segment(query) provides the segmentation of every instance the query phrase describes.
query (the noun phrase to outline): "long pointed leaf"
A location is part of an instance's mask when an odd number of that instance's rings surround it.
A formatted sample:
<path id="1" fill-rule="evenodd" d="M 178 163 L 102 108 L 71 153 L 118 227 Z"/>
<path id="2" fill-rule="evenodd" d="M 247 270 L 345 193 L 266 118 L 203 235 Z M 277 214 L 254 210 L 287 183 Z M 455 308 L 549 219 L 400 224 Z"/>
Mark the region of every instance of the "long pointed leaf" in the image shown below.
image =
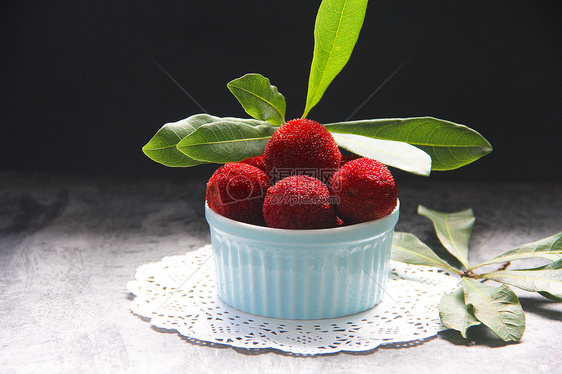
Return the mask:
<path id="1" fill-rule="evenodd" d="M 270 84 L 270 80 L 259 74 L 247 74 L 242 77 L 231 81 L 227 85 L 228 88 L 241 104 L 245 111 L 251 116 L 259 120 L 267 121 L 276 126 L 281 126 L 285 121 L 284 119 L 286 107 L 285 97 L 279 93 L 277 87 Z"/>
<path id="2" fill-rule="evenodd" d="M 365 16 L 368 0 L 323 0 L 318 11 L 315 24 L 314 35 L 315 42 L 308 87 L 306 106 L 302 117 L 305 118 L 310 110 L 318 103 L 329 85 L 346 64 L 350 57 L 359 35 Z"/>
<path id="3" fill-rule="evenodd" d="M 562 259 L 558 260 L 550 263 L 533 269 L 528 269 L 531 270 L 537 271 L 540 270 L 557 270 L 562 269 Z M 538 291 L 538 293 L 546 298 L 547 298 L 554 301 L 562 301 L 562 297 L 558 297 L 549 293 L 550 292 L 544 291 Z"/>
<path id="4" fill-rule="evenodd" d="M 223 121 L 242 123 L 254 126 L 264 125 L 268 123 L 251 119 L 243 119 L 231 117 L 219 117 L 206 114 L 197 114 L 173 123 L 168 123 L 161 127 L 157 132 L 142 149 L 146 156 L 150 158 L 154 161 L 170 167 L 188 167 L 202 164 L 207 162 L 201 160 L 195 159 L 183 153 L 177 149 L 177 145 L 181 140 L 194 132 L 201 126 Z"/>
<path id="5" fill-rule="evenodd" d="M 419 205 L 418 208 L 418 214 L 422 215 L 430 219 L 433 223 L 438 237 L 443 246 L 467 268 L 469 267 L 468 262 L 468 246 L 472 229 L 475 219 L 472 209 L 469 209 L 454 213 L 445 213 L 434 211 Z"/>
<path id="6" fill-rule="evenodd" d="M 183 153 L 194 159 L 207 162 L 222 163 L 240 161 L 245 159 L 263 154 L 265 146 L 276 128 L 263 121 L 261 125 L 255 126 L 245 123 L 237 122 L 221 121 L 199 127 L 198 129 L 177 144 L 177 148 Z"/>
<path id="7" fill-rule="evenodd" d="M 180 152 L 176 146 L 182 139 L 196 130 L 199 126 L 221 120 L 222 118 L 204 114 L 198 114 L 172 123 L 168 123 L 161 127 L 158 131 L 142 149 L 146 156 L 157 162 L 169 167 L 187 167 L 205 163 L 194 159 Z"/>
<path id="8" fill-rule="evenodd" d="M 515 293 L 505 285 L 498 287 L 489 286 L 468 278 L 463 278 L 460 283 L 464 290 L 466 305 L 472 305 L 474 309 L 474 316 L 493 331 L 498 337 L 505 341 L 519 341 L 524 333 L 525 327 L 525 316 L 519 301 Z"/>
<path id="9" fill-rule="evenodd" d="M 555 296 L 545 291 L 538 291 L 539 294 L 548 299 L 559 302 L 562 302 L 562 298 Z"/>
<path id="10" fill-rule="evenodd" d="M 482 275 L 484 278 L 511 285 L 527 291 L 536 292 L 545 292 L 557 299 L 562 299 L 562 269 L 556 270 L 506 270 L 487 273 Z"/>
<path id="11" fill-rule="evenodd" d="M 444 326 L 450 329 L 454 329 L 461 332 L 462 336 L 466 339 L 466 332 L 469 327 L 482 324 L 474 315 L 472 311 L 473 307 L 465 305 L 464 289 L 461 287 L 449 294 L 445 294 L 442 298 L 438 306 L 440 314 L 441 321 Z"/>
<path id="12" fill-rule="evenodd" d="M 451 266 L 439 257 L 426 245 L 414 235 L 410 233 L 399 232 L 395 232 L 393 236 L 391 258 L 396 261 L 402 262 L 415 265 L 420 265 L 436 267 L 444 269 L 457 274 L 459 270 Z"/>
<path id="13" fill-rule="evenodd" d="M 420 117 L 418 118 L 390 119 L 379 119 L 343 122 L 326 124 L 326 128 L 331 132 L 361 135 L 378 139 L 406 142 L 423 150 L 431 156 L 432 162 L 432 170 L 453 170 L 468 164 L 491 152 L 493 148 L 484 137 L 474 130 L 466 126 L 443 120 L 430 117 Z"/>
<path id="14" fill-rule="evenodd" d="M 562 232 L 557 234 L 531 243 L 526 244 L 504 253 L 498 256 L 493 259 L 473 267 L 471 270 L 488 264 L 499 263 L 523 259 L 540 257 L 552 261 L 556 261 L 562 259 Z"/>
<path id="15" fill-rule="evenodd" d="M 418 175 L 429 176 L 431 169 L 431 157 L 426 153 L 420 149 L 406 143 L 394 141 L 376 139 L 358 135 L 332 133 L 333 137 L 339 146 L 351 152 L 364 157 L 375 159 L 386 165 L 398 168 Z"/>

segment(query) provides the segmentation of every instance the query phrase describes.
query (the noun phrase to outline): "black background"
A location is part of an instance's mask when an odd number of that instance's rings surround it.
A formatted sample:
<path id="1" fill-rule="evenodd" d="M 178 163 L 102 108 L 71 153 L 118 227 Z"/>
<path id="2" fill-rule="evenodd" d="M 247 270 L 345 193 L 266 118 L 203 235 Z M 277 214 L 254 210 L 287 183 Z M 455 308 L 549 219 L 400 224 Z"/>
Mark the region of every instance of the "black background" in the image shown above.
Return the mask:
<path id="1" fill-rule="evenodd" d="M 269 78 L 287 98 L 287 119 L 301 116 L 304 106 L 313 45 L 313 25 L 320 1 L 257 1 L 229 2 L 217 1 L 149 2 L 98 1 L 92 2 L 1 2 L 2 94 L 0 169 L 44 171 L 71 173 L 181 178 L 210 173 L 217 166 L 182 169 L 167 168 L 144 157 L 141 148 L 163 124 L 202 112 L 159 68 L 161 64 L 211 115 L 248 117 L 226 87 L 227 82 L 249 72 L 258 72 Z M 447 180 L 506 181 L 562 181 L 561 161 L 562 83 L 561 77 L 562 7 L 559 1 L 411 1 L 371 1 L 358 43 L 347 66 L 328 89 L 320 103 L 310 113 L 308 117 L 324 123 L 345 120 L 401 63 L 407 63 L 352 119 L 423 116 L 428 115 L 467 125 L 483 134 L 495 148 L 491 154 L 457 171 L 433 173 L 431 178 Z"/>

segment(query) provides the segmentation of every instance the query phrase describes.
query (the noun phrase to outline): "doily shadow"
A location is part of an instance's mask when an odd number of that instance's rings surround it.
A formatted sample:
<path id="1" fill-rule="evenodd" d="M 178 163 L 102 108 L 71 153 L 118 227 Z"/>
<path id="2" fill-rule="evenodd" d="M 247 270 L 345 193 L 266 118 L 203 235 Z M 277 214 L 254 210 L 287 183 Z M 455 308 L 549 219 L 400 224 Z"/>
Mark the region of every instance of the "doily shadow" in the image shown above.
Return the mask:
<path id="1" fill-rule="evenodd" d="M 361 351 L 346 351 L 344 350 L 336 352 L 318 353 L 312 353 L 308 354 L 300 353 L 294 353 L 272 348 L 254 348 L 256 349 L 235 347 L 225 344 L 221 344 L 197 340 L 189 337 L 183 336 L 174 330 L 163 329 L 152 326 L 152 328 L 156 331 L 164 333 L 177 333 L 178 336 L 187 343 L 195 345 L 221 349 L 227 349 L 231 348 L 236 353 L 248 356 L 255 356 L 267 354 L 273 354 L 290 357 L 311 358 L 322 356 L 326 356 L 327 357 L 341 355 L 364 356 L 368 356 L 373 354 L 382 349 L 402 349 L 413 348 L 419 346 L 437 338 L 436 336 L 409 342 L 405 342 L 385 344 L 369 350 Z"/>

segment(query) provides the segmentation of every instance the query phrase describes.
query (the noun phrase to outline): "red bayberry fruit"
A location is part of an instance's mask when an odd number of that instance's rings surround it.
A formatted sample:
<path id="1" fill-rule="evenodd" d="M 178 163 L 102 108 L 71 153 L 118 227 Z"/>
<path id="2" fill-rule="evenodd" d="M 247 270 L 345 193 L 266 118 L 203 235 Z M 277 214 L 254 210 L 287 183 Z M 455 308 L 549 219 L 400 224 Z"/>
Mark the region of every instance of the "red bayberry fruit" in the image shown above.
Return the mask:
<path id="1" fill-rule="evenodd" d="M 259 155 L 261 156 L 257 156 L 246 159 L 240 162 L 245 163 L 254 166 L 265 172 L 266 172 L 264 157 L 263 155 Z"/>
<path id="2" fill-rule="evenodd" d="M 340 166 L 342 154 L 332 136 L 326 128 L 317 122 L 306 119 L 295 119 L 286 123 L 273 133 L 267 144 L 264 153 L 266 172 L 274 182 L 291 175 L 302 174 L 315 177 L 327 184 L 334 171 Z"/>
<path id="3" fill-rule="evenodd" d="M 386 166 L 376 160 L 365 158 L 361 158 L 345 163 L 332 177 L 330 183 L 330 191 L 335 197 L 337 215 L 347 224 L 353 224 L 378 219 L 390 214 L 396 208 L 398 189 L 390 172 Z"/>
<path id="4" fill-rule="evenodd" d="M 337 227 L 337 220 L 335 210 L 331 202 L 331 198 L 327 186 L 319 180 L 312 177 L 301 175 L 296 175 L 285 178 L 278 182 L 272 187 L 268 189 L 263 207 L 263 211 L 266 224 L 269 227 L 288 229 L 316 229 Z"/>
<path id="5" fill-rule="evenodd" d="M 217 213 L 231 219 L 251 224 L 264 225 L 262 209 L 265 196 L 267 190 L 271 185 L 268 177 L 263 171 L 254 166 L 239 162 L 235 163 L 228 163 L 216 170 L 208 182 L 206 188 L 206 201 L 210 208 Z"/>

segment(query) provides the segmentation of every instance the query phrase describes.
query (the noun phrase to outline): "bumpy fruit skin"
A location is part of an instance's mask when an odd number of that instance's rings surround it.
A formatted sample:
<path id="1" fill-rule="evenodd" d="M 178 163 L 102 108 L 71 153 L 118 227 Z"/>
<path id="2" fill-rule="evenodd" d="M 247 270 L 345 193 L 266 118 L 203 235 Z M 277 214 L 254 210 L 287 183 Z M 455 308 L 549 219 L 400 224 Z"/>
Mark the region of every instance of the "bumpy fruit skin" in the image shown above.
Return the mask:
<path id="1" fill-rule="evenodd" d="M 337 201 L 336 208 L 337 215 L 347 224 L 352 224 L 364 222 L 381 218 L 391 213 L 396 208 L 398 190 L 393 177 L 387 167 L 376 160 L 365 158 L 361 158 L 345 163 L 332 177 L 330 183 L 330 191 Z"/>
<path id="2" fill-rule="evenodd" d="M 254 166 L 240 162 L 235 163 L 228 163 L 216 170 L 209 180 L 206 187 L 206 201 L 210 208 L 217 213 L 231 219 L 247 223 L 258 225 L 264 225 L 263 213 L 262 212 L 263 203 L 267 190 L 271 185 L 268 177 L 263 171 Z"/>
<path id="3" fill-rule="evenodd" d="M 274 182 L 291 175 L 303 174 L 315 177 L 327 184 L 334 171 L 339 168 L 342 156 L 336 143 L 332 136 L 326 128 L 317 122 L 306 119 L 295 119 L 287 122 L 274 132 L 267 144 L 264 153 L 266 172 Z"/>
<path id="4" fill-rule="evenodd" d="M 263 155 L 259 155 L 261 156 L 257 156 L 246 159 L 240 162 L 245 163 L 254 166 L 265 172 L 266 172 L 264 157 Z"/>
<path id="5" fill-rule="evenodd" d="M 278 182 L 272 187 L 268 189 L 263 206 L 263 212 L 266 224 L 269 227 L 285 229 L 314 229 L 331 228 L 337 226 L 337 220 L 335 210 L 331 202 L 331 198 L 327 186 L 319 180 L 312 177 L 301 175 L 296 175 L 285 178 Z"/>

